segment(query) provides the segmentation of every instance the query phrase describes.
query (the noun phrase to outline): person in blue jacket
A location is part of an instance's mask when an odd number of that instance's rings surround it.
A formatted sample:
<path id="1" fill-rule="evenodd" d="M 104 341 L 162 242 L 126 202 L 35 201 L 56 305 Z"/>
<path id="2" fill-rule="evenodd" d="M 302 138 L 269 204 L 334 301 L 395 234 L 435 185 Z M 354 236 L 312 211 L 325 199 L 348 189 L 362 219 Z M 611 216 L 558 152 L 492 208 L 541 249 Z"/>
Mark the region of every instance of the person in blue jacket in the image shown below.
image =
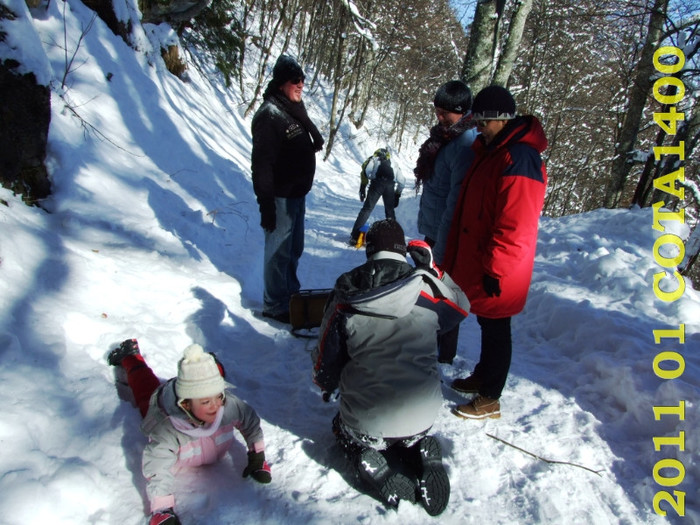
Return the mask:
<path id="1" fill-rule="evenodd" d="M 434 96 L 434 105 L 438 123 L 431 129 L 429 138 L 422 144 L 414 171 L 417 187 L 422 188 L 418 217 L 418 231 L 424 235 L 424 240 L 431 246 L 435 262 L 440 265 L 443 259 L 451 222 L 463 179 L 474 158 L 471 146 L 477 134 L 471 116 L 472 94 L 468 86 L 462 81 L 454 80 L 441 85 Z"/>
<path id="2" fill-rule="evenodd" d="M 432 248 L 434 259 L 438 265 L 442 265 L 451 223 L 463 180 L 475 156 L 471 147 L 477 135 L 471 113 L 472 92 L 463 81 L 453 80 L 441 85 L 434 97 L 435 112 L 438 122 L 430 131 L 430 137 L 421 145 L 414 174 L 416 178 L 416 188 L 422 188 L 418 217 L 418 231 L 424 235 L 424 239 Z M 457 351 L 459 328 L 455 329 L 440 336 L 438 348 L 440 362 L 452 363 Z"/>

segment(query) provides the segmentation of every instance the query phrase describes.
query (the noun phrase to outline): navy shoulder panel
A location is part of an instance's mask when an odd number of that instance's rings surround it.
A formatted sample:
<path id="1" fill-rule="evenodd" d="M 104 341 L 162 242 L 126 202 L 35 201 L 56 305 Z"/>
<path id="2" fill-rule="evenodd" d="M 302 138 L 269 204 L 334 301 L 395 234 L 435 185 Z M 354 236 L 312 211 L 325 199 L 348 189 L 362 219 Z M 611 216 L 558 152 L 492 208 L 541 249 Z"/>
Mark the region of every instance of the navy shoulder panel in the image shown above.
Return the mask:
<path id="1" fill-rule="evenodd" d="M 517 143 L 507 147 L 511 158 L 511 163 L 504 172 L 502 176 L 521 176 L 529 178 L 539 182 L 544 182 L 542 167 L 542 160 L 540 154 L 531 146 L 521 143 Z"/>

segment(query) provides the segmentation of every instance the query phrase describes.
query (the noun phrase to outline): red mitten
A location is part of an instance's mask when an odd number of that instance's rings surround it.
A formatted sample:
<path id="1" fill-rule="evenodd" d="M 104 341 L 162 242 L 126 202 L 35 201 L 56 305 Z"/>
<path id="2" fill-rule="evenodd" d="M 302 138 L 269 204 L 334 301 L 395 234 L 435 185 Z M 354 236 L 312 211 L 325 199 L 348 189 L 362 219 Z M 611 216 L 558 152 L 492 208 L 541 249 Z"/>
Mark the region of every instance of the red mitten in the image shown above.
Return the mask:
<path id="1" fill-rule="evenodd" d="M 149 525 L 181 525 L 180 521 L 174 512 L 172 508 L 160 510 L 152 513 L 150 518 Z"/>
<path id="2" fill-rule="evenodd" d="M 436 264 L 435 264 L 430 246 L 425 241 L 417 240 L 411 240 L 407 246 L 407 251 L 411 256 L 417 268 L 432 272 L 436 276 L 441 279 L 442 277 L 442 272 Z"/>

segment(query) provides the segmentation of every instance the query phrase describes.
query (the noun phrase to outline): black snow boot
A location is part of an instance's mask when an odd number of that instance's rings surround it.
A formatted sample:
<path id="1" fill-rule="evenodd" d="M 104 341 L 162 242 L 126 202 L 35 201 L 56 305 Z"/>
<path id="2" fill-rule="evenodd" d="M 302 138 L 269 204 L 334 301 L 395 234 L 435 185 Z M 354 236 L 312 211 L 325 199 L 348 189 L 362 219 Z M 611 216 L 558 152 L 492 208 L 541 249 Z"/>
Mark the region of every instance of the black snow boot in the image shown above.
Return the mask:
<path id="1" fill-rule="evenodd" d="M 428 514 L 434 516 L 441 514 L 447 506 L 450 495 L 450 484 L 449 479 L 442 463 L 441 448 L 438 440 L 432 436 L 426 436 L 411 448 L 416 449 L 419 455 L 418 461 L 416 466 L 420 489 L 420 501 Z"/>
<path id="2" fill-rule="evenodd" d="M 130 355 L 140 354 L 140 352 L 137 339 L 127 339 L 121 343 L 119 347 L 111 351 L 108 355 L 107 359 L 109 364 L 113 366 L 120 366 L 123 359 Z"/>
<path id="3" fill-rule="evenodd" d="M 397 472 L 392 472 L 383 454 L 377 450 L 369 448 L 363 451 L 357 459 L 357 470 L 362 481 L 377 492 L 385 504 L 396 509 L 401 500 L 416 503 L 416 485 L 404 474 Z"/>

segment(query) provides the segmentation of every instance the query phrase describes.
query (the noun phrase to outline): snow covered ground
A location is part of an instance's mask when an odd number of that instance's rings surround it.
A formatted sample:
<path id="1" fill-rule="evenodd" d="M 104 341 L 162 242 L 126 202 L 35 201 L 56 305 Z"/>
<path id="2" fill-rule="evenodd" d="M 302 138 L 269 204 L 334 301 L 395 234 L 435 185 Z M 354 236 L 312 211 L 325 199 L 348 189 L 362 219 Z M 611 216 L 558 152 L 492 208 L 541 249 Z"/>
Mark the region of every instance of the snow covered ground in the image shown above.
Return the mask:
<path id="1" fill-rule="evenodd" d="M 104 355 L 125 338 L 136 337 L 148 362 L 162 379 L 173 376 L 183 348 L 195 341 L 219 355 L 238 394 L 256 408 L 262 419 L 274 481 L 265 487 L 240 477 L 246 460 L 243 444 L 233 449 L 230 461 L 179 475 L 178 512 L 184 524 L 352 524 L 485 523 L 516 524 L 700 523 L 699 417 L 696 410 L 700 388 L 700 294 L 689 287 L 679 301 L 665 303 L 655 297 L 651 282 L 660 268 L 653 259 L 652 210 L 601 210 L 542 222 L 531 294 L 525 311 L 513 319 L 514 357 L 499 420 L 468 422 L 451 415 L 449 408 L 465 399 L 445 386 L 445 403 L 433 430 L 442 443 L 452 489 L 449 507 L 433 520 L 420 507 L 404 504 L 392 512 L 354 487 L 329 429 L 336 404 L 325 404 L 311 382 L 310 339 L 294 338 L 283 326 L 260 319 L 263 238 L 249 171 L 250 135 L 239 95 L 192 66 L 186 83 L 166 72 L 144 35 L 140 52 L 135 52 L 97 20 L 79 48 L 65 90 L 58 87 L 64 72 L 62 1 L 53 1 L 31 21 L 22 0 L 0 0 L 24 16 L 3 25 L 25 60 L 41 77 L 55 79 L 48 161 L 55 192 L 42 210 L 25 206 L 5 188 L 0 193 L 0 321 L 0 395 L 4 403 L 0 425 L 0 524 L 135 524 L 145 522 L 144 481 L 139 470 L 143 442 L 138 411 L 119 395 Z M 363 262 L 365 255 L 344 245 L 360 205 L 357 195 L 359 163 L 384 140 L 347 128 L 328 162 L 319 162 L 316 182 L 307 202 L 307 243 L 299 273 L 304 288 L 330 287 L 340 273 Z M 472 316 L 463 323 L 455 365 L 440 365 L 446 383 L 469 372 L 478 358 L 479 330 Z M 654 514 L 651 501 L 659 490 L 685 491 L 685 519 Z M 677 351 L 686 359 L 682 377 L 666 381 L 653 374 L 653 358 L 662 351 Z M 665 488 L 654 482 L 654 465 L 660 460 L 677 458 L 685 468 L 682 484 Z M 71 51 L 92 14 L 81 2 L 69 0 L 66 16 Z M 407 189 L 397 212 L 409 238 L 418 237 L 415 222 L 419 200 Z M 311 116 L 318 123 L 327 123 L 330 95 L 320 88 L 305 95 Z M 677 435 L 685 431 L 685 451 L 667 445 L 655 452 L 653 437 Z M 685 323 L 685 344 L 668 338 L 655 345 L 653 330 L 675 329 Z M 685 400 L 685 421 L 666 415 L 656 421 L 653 406 L 676 406 Z M 402 145 L 404 173 L 410 174 L 419 144 Z M 87 129 L 66 106 L 67 101 L 89 125 Z M 663 469 L 662 477 L 673 478 L 678 471 Z"/>

